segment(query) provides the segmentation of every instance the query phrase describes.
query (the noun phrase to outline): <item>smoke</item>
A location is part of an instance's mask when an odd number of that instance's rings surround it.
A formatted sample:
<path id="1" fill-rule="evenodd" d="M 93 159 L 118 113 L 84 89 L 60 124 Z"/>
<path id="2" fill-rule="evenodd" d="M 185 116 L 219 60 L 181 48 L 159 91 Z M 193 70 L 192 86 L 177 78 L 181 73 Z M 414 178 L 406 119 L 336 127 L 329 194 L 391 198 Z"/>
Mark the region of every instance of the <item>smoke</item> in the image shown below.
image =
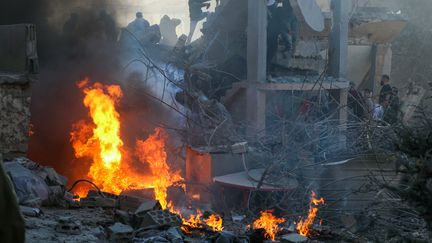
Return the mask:
<path id="1" fill-rule="evenodd" d="M 82 160 L 76 160 L 69 140 L 72 124 L 83 118 L 87 117 L 88 112 L 82 104 L 83 93 L 77 88 L 76 82 L 86 77 L 93 81 L 109 84 L 120 84 L 125 90 L 126 99 L 122 102 L 120 112 L 124 120 L 125 125 L 122 131 L 130 144 L 135 143 L 135 139 L 147 137 L 145 132 L 152 132 L 154 126 L 162 119 L 171 120 L 172 114 L 158 102 L 144 95 L 150 91 L 149 87 L 155 87 L 152 83 L 145 84 L 143 75 L 146 71 L 146 67 L 136 67 L 128 72 L 124 71 L 124 61 L 134 57 L 122 56 L 124 48 L 118 44 L 117 39 L 120 33 L 120 27 L 116 20 L 116 5 L 107 0 L 76 1 L 54 0 L 1 0 L 0 5 L 0 24 L 32 23 L 36 25 L 37 32 L 40 73 L 38 82 L 32 84 L 32 114 L 31 121 L 34 134 L 30 139 L 28 156 L 33 160 L 45 165 L 52 166 L 61 173 L 69 177 L 70 182 L 85 174 L 88 167 Z M 158 83 L 158 76 L 150 82 Z"/>

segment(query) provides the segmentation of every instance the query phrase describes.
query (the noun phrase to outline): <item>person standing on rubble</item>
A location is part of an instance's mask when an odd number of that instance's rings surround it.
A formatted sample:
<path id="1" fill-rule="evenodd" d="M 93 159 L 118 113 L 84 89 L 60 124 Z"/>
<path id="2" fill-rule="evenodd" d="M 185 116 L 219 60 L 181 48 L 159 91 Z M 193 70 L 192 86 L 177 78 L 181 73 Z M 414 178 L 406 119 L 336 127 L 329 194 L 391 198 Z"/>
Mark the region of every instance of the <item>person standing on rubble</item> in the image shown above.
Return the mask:
<path id="1" fill-rule="evenodd" d="M 270 73 L 271 71 L 271 64 L 274 58 L 277 53 L 279 46 L 279 38 L 281 38 L 283 45 L 284 43 L 285 49 L 283 50 L 284 56 L 286 52 L 293 52 L 297 38 L 297 33 L 298 31 L 297 24 L 298 26 L 297 19 L 294 14 L 293 8 L 288 0 L 267 0 L 268 14 L 267 42 L 267 72 Z"/>
<path id="2" fill-rule="evenodd" d="M 399 92 L 397 88 L 396 87 L 392 87 L 392 94 L 389 103 L 389 105 L 385 112 L 384 117 L 384 121 L 385 121 L 390 124 L 394 124 L 398 121 L 400 113 L 400 103 Z"/>
<path id="3" fill-rule="evenodd" d="M 385 108 L 387 108 L 388 107 L 383 104 L 387 104 L 388 105 L 392 95 L 392 88 L 390 84 L 390 77 L 387 75 L 383 75 L 381 79 L 380 84 L 382 86 L 379 97 L 379 104 L 383 105 L 384 107 Z"/>
<path id="4" fill-rule="evenodd" d="M 15 194 L 11 183 L 8 177 L 5 173 L 2 160 L 0 154 L 0 220 L 0 242 L 5 243 L 25 243 L 25 224 L 22 216 L 20 212 Z"/>
<path id="5" fill-rule="evenodd" d="M 371 90 L 369 89 L 365 89 L 363 93 L 364 100 L 363 102 L 365 107 L 364 108 L 364 119 L 368 120 L 372 119 L 375 105 L 373 101 L 373 94 Z"/>
<path id="6" fill-rule="evenodd" d="M 188 0 L 189 11 L 190 17 L 190 27 L 189 34 L 187 39 L 186 44 L 189 44 L 192 40 L 193 35 L 197 26 L 198 22 L 206 18 L 208 14 L 208 12 L 203 12 L 202 10 L 203 8 L 210 9 L 210 5 L 209 1 L 211 0 Z"/>
<path id="7" fill-rule="evenodd" d="M 178 27 L 181 23 L 181 19 L 172 18 L 172 20 L 169 16 L 165 15 L 161 18 L 160 25 L 160 30 L 162 37 L 161 44 L 166 45 L 172 47 L 177 43 L 178 37 L 176 31 L 177 25 Z"/>
<path id="8" fill-rule="evenodd" d="M 282 8 L 280 9 L 282 17 L 282 23 L 283 25 L 281 34 L 281 38 L 284 44 L 285 48 L 283 52 L 292 52 L 294 51 L 298 36 L 298 21 L 294 13 L 294 11 L 289 1 L 290 0 L 282 0 Z"/>
<path id="9" fill-rule="evenodd" d="M 354 82 L 350 82 L 350 86 L 348 100 L 348 107 L 349 107 L 351 111 L 350 116 L 350 121 L 362 119 L 364 111 L 363 110 L 364 105 L 363 104 L 363 96 L 356 88 L 356 86 Z"/>
<path id="10" fill-rule="evenodd" d="M 145 39 L 144 38 L 150 26 L 149 22 L 145 19 L 144 20 L 142 12 L 137 12 L 136 15 L 136 19 L 130 23 L 128 24 L 127 29 L 130 32 L 139 40 Z"/>

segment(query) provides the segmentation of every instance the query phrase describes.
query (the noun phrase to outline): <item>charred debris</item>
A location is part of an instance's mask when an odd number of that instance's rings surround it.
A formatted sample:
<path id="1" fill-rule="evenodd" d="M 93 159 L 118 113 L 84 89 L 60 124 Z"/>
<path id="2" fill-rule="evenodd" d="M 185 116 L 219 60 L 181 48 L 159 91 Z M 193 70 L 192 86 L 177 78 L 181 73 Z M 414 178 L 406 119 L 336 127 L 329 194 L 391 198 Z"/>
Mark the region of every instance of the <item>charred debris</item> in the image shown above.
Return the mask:
<path id="1" fill-rule="evenodd" d="M 390 81 L 391 44 L 409 21 L 400 14 L 373 5 L 347 4 L 351 1 L 335 0 L 326 8 L 314 1 L 253 1 L 241 0 L 195 1 L 189 0 L 192 31 L 202 21 L 201 36 L 195 40 L 193 34 L 177 36 L 174 31 L 180 20 L 164 16 L 161 25 L 150 25 L 141 12 L 137 13 L 135 21 L 122 29 L 116 41 L 107 29 L 104 37 L 119 50 L 125 72 L 131 68 L 138 79 L 128 83 L 108 84 L 86 78 L 76 83 L 88 116 L 81 120 L 78 116 L 70 131 L 69 141 L 77 162 L 85 162 L 83 169 L 55 169 L 56 165 L 43 166 L 25 157 L 32 133 L 30 108 L 31 86 L 38 81 L 40 72 L 36 50 L 36 32 L 32 24 L 0 26 L 0 78 L 1 152 L 5 174 L 12 184 L 25 224 L 27 242 L 332 242 L 430 242 L 432 235 L 432 214 L 429 203 L 432 199 L 431 115 L 426 106 L 428 91 L 412 84 L 406 94 L 399 94 L 395 86 L 383 93 L 376 81 L 381 80 L 384 91 Z M 126 100 L 130 109 L 141 106 L 133 102 L 131 90 L 137 91 L 161 111 L 161 115 L 155 126 L 143 116 L 140 121 L 150 127 L 148 136 L 136 135 L 132 144 L 120 130 L 128 125 L 119 106 Z M 81 179 L 71 180 L 62 175 L 73 171 Z M 216 4 L 214 12 L 204 12 L 210 4 Z"/>

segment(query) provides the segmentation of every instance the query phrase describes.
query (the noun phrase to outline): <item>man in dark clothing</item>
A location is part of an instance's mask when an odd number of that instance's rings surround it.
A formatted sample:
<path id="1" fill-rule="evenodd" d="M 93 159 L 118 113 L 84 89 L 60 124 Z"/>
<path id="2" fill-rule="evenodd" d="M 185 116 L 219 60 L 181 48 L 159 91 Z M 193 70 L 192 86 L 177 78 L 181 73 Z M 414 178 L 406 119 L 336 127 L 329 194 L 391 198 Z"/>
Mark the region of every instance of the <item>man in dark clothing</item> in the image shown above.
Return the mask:
<path id="1" fill-rule="evenodd" d="M 352 115 L 350 115 L 350 120 L 358 120 L 362 118 L 364 114 L 364 111 L 363 106 L 364 108 L 363 99 L 363 95 L 356 89 L 355 84 L 356 83 L 350 82 L 350 86 L 348 100 L 348 106 L 352 111 Z"/>
<path id="2" fill-rule="evenodd" d="M 24 221 L 19 210 L 17 200 L 11 184 L 8 177 L 5 173 L 1 156 L 0 154 L 0 215 L 0 242 L 5 243 L 25 243 L 25 226 Z"/>
<path id="3" fill-rule="evenodd" d="M 398 94 L 398 90 L 396 87 L 392 87 L 392 94 L 390 102 L 389 100 L 389 104 L 388 108 L 385 110 L 384 119 L 384 120 L 390 124 L 394 124 L 398 121 L 400 108 L 400 100 Z"/>
<path id="4" fill-rule="evenodd" d="M 385 108 L 387 108 L 390 103 L 391 98 L 392 94 L 392 88 L 390 85 L 390 77 L 387 75 L 383 75 L 380 83 L 382 87 L 380 93 L 379 100 L 379 104 L 383 106 Z"/>
<path id="5" fill-rule="evenodd" d="M 294 46 L 297 39 L 297 34 L 298 30 L 297 26 L 298 24 L 291 5 L 288 0 L 279 0 L 277 1 L 268 1 L 267 8 L 268 6 L 268 17 L 267 40 L 267 68 L 269 73 L 270 71 L 271 63 L 278 50 L 279 44 L 279 36 L 281 36 L 282 41 L 285 47 L 284 52 L 290 51 L 294 49 Z"/>

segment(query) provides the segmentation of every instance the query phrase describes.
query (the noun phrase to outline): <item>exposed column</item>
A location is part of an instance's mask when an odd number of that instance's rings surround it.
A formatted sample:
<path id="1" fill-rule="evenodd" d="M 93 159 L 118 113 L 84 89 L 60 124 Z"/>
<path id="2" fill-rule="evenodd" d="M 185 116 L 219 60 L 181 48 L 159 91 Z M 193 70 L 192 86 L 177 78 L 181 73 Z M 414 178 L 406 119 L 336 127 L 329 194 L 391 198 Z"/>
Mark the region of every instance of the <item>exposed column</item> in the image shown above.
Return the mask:
<path id="1" fill-rule="evenodd" d="M 266 0 L 248 0 L 248 18 L 247 41 L 247 81 L 249 84 L 246 93 L 246 110 L 247 130 L 246 132 L 248 137 L 258 137 L 265 134 L 266 104 L 266 93 L 257 89 L 255 84 L 266 82 L 266 76 L 267 65 L 266 61 L 267 57 L 267 7 Z"/>
<path id="2" fill-rule="evenodd" d="M 267 45 L 267 6 L 265 0 L 248 0 L 248 18 L 247 41 L 247 74 L 248 82 L 254 82 L 252 83 L 262 82 L 266 82 L 266 67 Z"/>
<path id="3" fill-rule="evenodd" d="M 347 68 L 348 46 L 349 19 L 349 11 L 351 4 L 351 0 L 332 0 L 331 6 L 333 13 L 333 24 L 331 33 L 330 37 L 329 66 L 329 74 L 334 77 L 339 78 L 347 78 Z"/>

